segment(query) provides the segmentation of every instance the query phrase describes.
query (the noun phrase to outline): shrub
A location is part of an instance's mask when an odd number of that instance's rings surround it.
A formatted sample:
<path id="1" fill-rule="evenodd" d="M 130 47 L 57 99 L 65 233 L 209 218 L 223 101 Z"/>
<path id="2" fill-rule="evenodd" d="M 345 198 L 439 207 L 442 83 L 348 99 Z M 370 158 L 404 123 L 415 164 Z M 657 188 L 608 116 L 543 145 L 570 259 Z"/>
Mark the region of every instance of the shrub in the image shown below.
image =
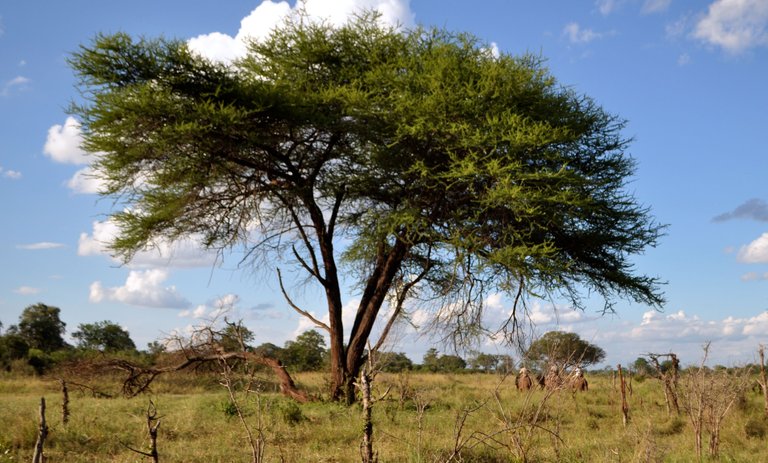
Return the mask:
<path id="1" fill-rule="evenodd" d="M 768 432 L 768 425 L 764 419 L 760 418 L 751 418 L 746 421 L 744 425 L 744 429 L 746 437 L 751 438 L 761 438 L 765 437 Z"/>
<path id="2" fill-rule="evenodd" d="M 230 400 L 226 400 L 220 404 L 220 409 L 227 418 L 232 418 L 237 416 L 237 408 L 235 404 Z"/>
<path id="3" fill-rule="evenodd" d="M 306 418 L 303 413 L 300 407 L 296 402 L 290 401 L 284 401 L 279 404 L 277 408 L 280 416 L 283 421 L 287 424 L 292 426 L 300 423 L 306 420 Z"/>
<path id="4" fill-rule="evenodd" d="M 27 363 L 33 368 L 36 374 L 40 375 L 44 373 L 45 369 L 49 366 L 51 362 L 50 357 L 46 353 L 39 349 L 33 348 L 29 350 L 27 355 L 28 357 Z"/>

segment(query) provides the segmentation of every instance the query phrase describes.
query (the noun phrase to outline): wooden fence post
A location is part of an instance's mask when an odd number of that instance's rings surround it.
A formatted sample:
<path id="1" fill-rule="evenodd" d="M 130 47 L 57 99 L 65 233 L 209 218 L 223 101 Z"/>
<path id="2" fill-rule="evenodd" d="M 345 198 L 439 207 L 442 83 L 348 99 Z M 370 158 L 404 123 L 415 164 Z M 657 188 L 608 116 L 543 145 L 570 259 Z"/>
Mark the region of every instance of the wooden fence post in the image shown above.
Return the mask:
<path id="1" fill-rule="evenodd" d="M 32 462 L 35 463 L 43 463 L 45 459 L 44 454 L 44 443 L 48 433 L 48 429 L 45 417 L 45 399 L 43 396 L 40 401 L 39 414 L 39 422 L 38 435 Z"/>
<path id="2" fill-rule="evenodd" d="M 70 413 L 69 408 L 69 399 L 67 383 L 65 379 L 59 379 L 61 387 L 62 397 L 62 422 L 65 426 L 68 422 Z"/>
<path id="3" fill-rule="evenodd" d="M 626 397 L 626 384 L 621 364 L 618 364 L 617 366 L 620 383 L 620 388 L 622 399 L 622 414 L 623 424 L 625 428 L 628 424 L 629 418 L 629 408 Z"/>

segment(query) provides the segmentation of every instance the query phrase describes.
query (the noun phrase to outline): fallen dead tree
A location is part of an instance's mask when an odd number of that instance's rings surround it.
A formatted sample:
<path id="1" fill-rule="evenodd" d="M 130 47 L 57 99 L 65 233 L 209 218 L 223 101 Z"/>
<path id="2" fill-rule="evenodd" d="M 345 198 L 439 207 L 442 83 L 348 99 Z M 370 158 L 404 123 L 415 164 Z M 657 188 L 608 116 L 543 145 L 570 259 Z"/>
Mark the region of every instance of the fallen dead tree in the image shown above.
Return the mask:
<path id="1" fill-rule="evenodd" d="M 215 320 L 210 320 L 208 325 L 197 327 L 187 339 L 176 335 L 165 340 L 165 345 L 171 349 L 161 355 L 156 364 L 151 365 L 142 363 L 140 359 L 132 359 L 104 357 L 71 363 L 62 373 L 61 377 L 86 378 L 93 380 L 106 373 L 117 373 L 122 395 L 131 398 L 148 391 L 155 380 L 165 374 L 186 371 L 201 371 L 221 374 L 234 366 L 251 375 L 260 367 L 267 367 L 274 375 L 281 394 L 303 404 L 311 399 L 305 391 L 300 390 L 283 364 L 279 359 L 252 350 L 246 346 L 246 338 L 249 332 L 239 323 L 228 322 L 225 318 L 222 325 Z M 95 393 L 97 389 L 67 380 L 69 384 L 87 388 Z M 100 396 L 110 397 L 109 394 L 98 392 Z"/>
<path id="2" fill-rule="evenodd" d="M 102 364 L 102 368 L 117 370 L 127 373 L 122 384 L 122 392 L 127 397 L 133 397 L 147 391 L 155 379 L 162 374 L 177 372 L 192 369 L 203 364 L 225 361 L 242 361 L 269 367 L 278 379 L 281 393 L 299 402 L 307 402 L 309 398 L 308 394 L 298 388 L 290 375 L 280 360 L 252 352 L 242 351 L 240 352 L 216 352 L 201 354 L 187 355 L 178 363 L 161 367 L 144 367 L 122 359 L 108 360 Z"/>

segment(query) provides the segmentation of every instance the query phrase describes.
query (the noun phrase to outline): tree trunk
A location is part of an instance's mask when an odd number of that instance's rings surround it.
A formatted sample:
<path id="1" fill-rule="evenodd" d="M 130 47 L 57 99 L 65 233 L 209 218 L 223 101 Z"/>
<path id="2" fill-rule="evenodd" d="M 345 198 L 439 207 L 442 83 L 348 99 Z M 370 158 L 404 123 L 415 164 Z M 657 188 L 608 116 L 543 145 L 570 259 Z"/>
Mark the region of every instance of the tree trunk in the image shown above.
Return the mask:
<path id="1" fill-rule="evenodd" d="M 354 383 L 360 372 L 365 360 L 365 348 L 378 314 L 408 249 L 407 245 L 399 239 L 385 254 L 382 250 L 379 256 L 376 267 L 368 281 L 362 297 L 350 335 L 350 339 L 346 354 L 346 370 L 347 378 L 345 382 L 346 401 L 349 405 L 355 401 L 355 388 Z"/>
<path id="2" fill-rule="evenodd" d="M 307 241 L 307 249 L 313 254 L 314 270 L 309 270 L 325 289 L 329 318 L 331 385 L 330 395 L 333 400 L 340 400 L 344 394 L 344 385 L 348 380 L 348 373 L 345 360 L 346 356 L 346 350 L 344 344 L 343 307 L 337 267 L 335 263 L 333 244 L 333 231 L 335 224 L 335 214 L 327 224 L 321 208 L 316 203 L 313 193 L 310 189 L 302 199 L 310 215 L 320 253 L 324 275 L 320 275 L 319 266 L 315 260 L 314 253 L 311 249 L 311 245 Z M 296 225 L 302 230 L 302 224 L 295 219 Z"/>
<path id="3" fill-rule="evenodd" d="M 331 321 L 330 326 L 330 364 L 331 386 L 330 395 L 332 400 L 337 401 L 341 400 L 346 397 L 345 386 L 348 381 L 349 375 L 346 366 L 346 353 L 343 343 L 344 339 L 343 326 L 341 319 L 341 310 L 339 307 L 338 313 L 338 317 L 334 316 L 333 310 L 329 310 L 330 317 Z"/>

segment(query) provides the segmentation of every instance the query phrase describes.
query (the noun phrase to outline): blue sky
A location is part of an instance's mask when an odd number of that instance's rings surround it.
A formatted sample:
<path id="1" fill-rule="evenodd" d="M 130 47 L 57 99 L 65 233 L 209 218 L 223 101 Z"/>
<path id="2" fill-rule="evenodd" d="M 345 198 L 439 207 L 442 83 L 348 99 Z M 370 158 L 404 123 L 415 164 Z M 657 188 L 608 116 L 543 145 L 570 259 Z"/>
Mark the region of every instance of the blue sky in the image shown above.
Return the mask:
<path id="1" fill-rule="evenodd" d="M 759 343 L 768 343 L 768 153 L 765 141 L 768 129 L 768 0 L 621 0 L 537 2 L 426 0 L 307 0 L 309 14 L 339 23 L 357 7 L 379 8 L 386 20 L 409 26 L 420 24 L 473 33 L 504 53 L 541 55 L 559 82 L 595 99 L 602 107 L 628 120 L 626 135 L 635 138 L 629 150 L 639 167 L 628 187 L 668 230 L 660 245 L 635 260 L 639 271 L 664 278 L 668 303 L 663 313 L 629 302 L 618 304 L 616 316 L 598 316 L 599 303 L 583 312 L 533 303 L 530 315 L 540 333 L 553 329 L 571 330 L 606 349 L 608 363 L 629 362 L 644 353 L 674 350 L 687 362 L 697 362 L 704 342 L 713 341 L 711 359 L 724 365 L 753 360 Z M 60 307 L 70 334 L 78 324 L 108 319 L 125 326 L 140 347 L 174 330 L 185 331 L 225 306 L 257 334 L 256 341 L 282 344 L 310 326 L 291 310 L 279 294 L 272 269 L 238 269 L 236 254 L 217 262 L 189 242 L 158 255 L 145 254 L 126 267 L 110 259 L 100 243 L 114 233 L 105 217 L 112 203 L 93 194 L 96 186 L 79 175 L 89 167 L 78 145 L 79 125 L 65 110 L 79 96 L 66 58 L 98 33 L 124 31 L 137 36 L 164 36 L 188 40 L 193 48 L 215 60 L 237 57 L 242 37 L 260 37 L 296 4 L 235 0 L 223 2 L 166 0 L 39 2 L 8 0 L 0 5 L 0 251 L 0 319 L 6 326 L 16 322 L 24 307 L 39 302 Z M 393 348 L 419 361 L 434 339 L 407 329 Z M 316 289 L 297 290 L 296 297 L 321 319 L 324 309 Z M 493 295 L 488 301 L 488 321 L 501 320 L 510 308 L 507 299 Z M 488 343 L 483 350 L 503 353 L 505 348 Z M 415 321 L 425 320 L 425 314 L 413 307 Z M 354 291 L 346 299 L 354 306 Z"/>

